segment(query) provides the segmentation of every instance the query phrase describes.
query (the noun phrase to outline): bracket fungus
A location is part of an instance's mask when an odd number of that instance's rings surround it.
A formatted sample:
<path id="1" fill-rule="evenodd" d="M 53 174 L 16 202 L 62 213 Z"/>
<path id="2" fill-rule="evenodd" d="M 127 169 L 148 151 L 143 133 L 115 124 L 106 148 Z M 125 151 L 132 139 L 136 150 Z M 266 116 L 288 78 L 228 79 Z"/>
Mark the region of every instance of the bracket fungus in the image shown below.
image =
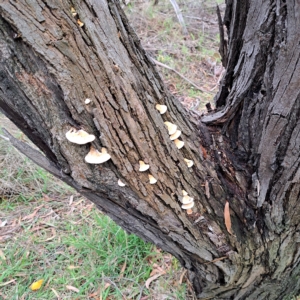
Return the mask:
<path id="1" fill-rule="evenodd" d="M 190 168 L 194 165 L 194 162 L 191 160 L 184 158 L 184 160 L 186 163 L 189 169 Z"/>
<path id="2" fill-rule="evenodd" d="M 167 110 L 167 106 L 165 105 L 156 104 L 155 108 L 161 113 L 159 114 L 164 114 Z"/>
<path id="3" fill-rule="evenodd" d="M 82 23 L 80 19 L 79 20 L 78 18 L 77 23 L 79 26 L 79 27 L 83 27 L 84 25 L 83 21 Z"/>
<path id="4" fill-rule="evenodd" d="M 76 16 L 77 14 L 77 13 L 75 9 L 73 8 L 75 7 L 71 7 L 71 12 L 74 18 Z"/>
<path id="5" fill-rule="evenodd" d="M 176 130 L 176 132 L 174 134 L 170 135 L 170 139 L 173 140 L 177 139 L 181 134 L 181 131 L 180 130 Z"/>
<path id="6" fill-rule="evenodd" d="M 182 190 L 182 192 L 183 196 L 187 196 L 189 194 L 184 190 Z"/>
<path id="7" fill-rule="evenodd" d="M 180 149 L 184 146 L 184 142 L 177 139 L 174 140 L 174 141 L 177 148 Z"/>
<path id="8" fill-rule="evenodd" d="M 150 165 L 144 163 L 144 161 L 139 161 L 140 168 L 139 169 L 140 172 L 143 172 L 149 169 L 150 167 Z"/>
<path id="9" fill-rule="evenodd" d="M 155 184 L 157 181 L 157 179 L 155 178 L 150 174 L 148 175 L 150 184 Z"/>
<path id="10" fill-rule="evenodd" d="M 182 198 L 181 202 L 184 204 L 188 204 L 194 202 L 194 199 L 191 197 L 187 195 L 186 195 Z"/>
<path id="11" fill-rule="evenodd" d="M 118 184 L 121 188 L 122 187 L 126 186 L 125 182 L 124 184 L 119 178 L 118 183 Z"/>
<path id="12" fill-rule="evenodd" d="M 177 125 L 174 124 L 167 121 L 163 123 L 167 126 L 169 134 L 169 135 L 173 135 L 177 130 Z"/>
<path id="13" fill-rule="evenodd" d="M 184 204 L 180 207 L 183 207 L 181 208 L 187 210 L 193 207 L 194 205 L 194 201 L 187 204 Z"/>
<path id="14" fill-rule="evenodd" d="M 100 164 L 105 162 L 109 160 L 111 157 L 107 152 L 106 148 L 102 148 L 100 153 L 98 150 L 91 146 L 90 151 L 86 156 L 85 159 L 86 162 L 92 164 Z"/>
<path id="15" fill-rule="evenodd" d="M 95 140 L 95 136 L 87 133 L 86 131 L 79 129 L 81 130 L 75 130 L 77 129 L 73 128 L 66 133 L 66 137 L 70 142 L 81 145 L 89 143 Z"/>
<path id="16" fill-rule="evenodd" d="M 86 100 L 85 98 L 85 104 L 87 104 L 91 103 L 91 101 L 88 97 Z"/>

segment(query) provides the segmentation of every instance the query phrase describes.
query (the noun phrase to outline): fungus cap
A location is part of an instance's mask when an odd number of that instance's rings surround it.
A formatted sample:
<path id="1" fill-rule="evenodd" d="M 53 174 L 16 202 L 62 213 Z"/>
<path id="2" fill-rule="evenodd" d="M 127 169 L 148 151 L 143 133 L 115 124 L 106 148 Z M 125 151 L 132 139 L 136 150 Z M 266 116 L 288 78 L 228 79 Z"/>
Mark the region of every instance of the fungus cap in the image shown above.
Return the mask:
<path id="1" fill-rule="evenodd" d="M 73 8 L 75 7 L 71 7 L 71 12 L 74 17 L 78 14 L 77 13 L 75 9 Z"/>
<path id="2" fill-rule="evenodd" d="M 121 187 L 123 187 L 127 184 L 123 183 L 119 178 L 118 183 L 118 185 Z"/>
<path id="3" fill-rule="evenodd" d="M 184 142 L 177 139 L 174 140 L 176 141 L 174 141 L 177 148 L 180 149 L 184 146 Z"/>
<path id="4" fill-rule="evenodd" d="M 192 202 L 188 204 L 184 204 L 180 207 L 183 209 L 189 209 L 193 207 L 194 206 L 194 202 Z"/>
<path id="5" fill-rule="evenodd" d="M 186 163 L 189 169 L 190 168 L 194 165 L 194 162 L 191 160 L 184 158 L 184 160 Z"/>
<path id="6" fill-rule="evenodd" d="M 79 129 L 81 130 L 75 130 L 77 129 L 73 128 L 66 133 L 66 137 L 70 142 L 81 145 L 89 143 L 95 140 L 95 136 L 87 133 L 86 131 Z"/>
<path id="7" fill-rule="evenodd" d="M 183 204 L 188 204 L 194 202 L 194 199 L 191 197 L 186 195 L 186 196 L 183 197 L 181 201 Z"/>
<path id="8" fill-rule="evenodd" d="M 169 135 L 173 135 L 176 131 L 177 129 L 177 125 L 174 124 L 170 122 L 167 121 L 163 123 L 167 126 L 169 134 Z"/>
<path id="9" fill-rule="evenodd" d="M 85 104 L 87 104 L 91 103 L 91 101 L 88 97 L 86 100 L 85 98 Z"/>
<path id="10" fill-rule="evenodd" d="M 144 161 L 139 161 L 140 168 L 139 169 L 140 172 L 143 172 L 149 169 L 150 167 L 150 165 L 144 163 Z"/>
<path id="11" fill-rule="evenodd" d="M 183 196 L 187 196 L 189 194 L 184 190 L 182 190 L 182 192 Z"/>
<path id="12" fill-rule="evenodd" d="M 173 140 L 177 139 L 181 134 L 181 131 L 180 130 L 176 130 L 176 132 L 174 134 L 170 135 L 170 139 Z"/>
<path id="13" fill-rule="evenodd" d="M 100 153 L 98 150 L 91 146 L 90 151 L 86 156 L 85 159 L 86 162 L 92 164 L 100 164 L 105 162 L 109 160 L 112 157 L 106 152 L 108 151 L 104 148 L 103 147 Z"/>
<path id="14" fill-rule="evenodd" d="M 84 25 L 83 21 L 82 23 L 80 19 L 79 20 L 78 18 L 77 23 L 79 26 L 79 27 L 83 27 Z"/>
<path id="15" fill-rule="evenodd" d="M 155 178 L 150 174 L 148 175 L 150 184 L 155 184 L 157 181 L 157 179 Z"/>
<path id="16" fill-rule="evenodd" d="M 155 108 L 161 113 L 159 114 L 164 114 L 167 110 L 167 106 L 165 105 L 156 104 Z"/>

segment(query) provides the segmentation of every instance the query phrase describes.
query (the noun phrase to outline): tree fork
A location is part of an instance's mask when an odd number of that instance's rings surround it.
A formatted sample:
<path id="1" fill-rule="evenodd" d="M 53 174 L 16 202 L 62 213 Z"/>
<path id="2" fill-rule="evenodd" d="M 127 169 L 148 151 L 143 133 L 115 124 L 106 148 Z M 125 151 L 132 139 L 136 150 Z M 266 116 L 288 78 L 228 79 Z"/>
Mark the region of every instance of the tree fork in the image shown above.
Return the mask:
<path id="1" fill-rule="evenodd" d="M 26 1 L 4 0 L 0 5 L 0 108 L 33 142 L 44 154 L 34 154 L 44 168 L 51 168 L 53 174 L 66 182 L 94 203 L 127 231 L 131 232 L 173 254 L 189 270 L 198 297 L 221 299 L 282 299 L 286 295 L 299 291 L 297 280 L 288 280 L 299 276 L 298 225 L 299 209 L 296 204 L 299 197 L 299 150 L 299 105 L 298 93 L 292 93 L 298 78 L 299 37 L 297 21 L 293 14 L 299 4 L 257 1 L 228 1 L 224 20 L 229 36 L 227 70 L 216 99 L 218 111 L 203 117 L 202 122 L 185 111 L 168 92 L 117 2 L 85 1 L 70 1 L 37 0 L 28 5 Z M 106 146 L 113 159 L 102 165 L 90 165 L 83 162 L 90 146 L 70 144 L 64 134 L 72 127 L 81 128 L 96 136 L 93 146 L 99 149 Z M 169 137 L 164 121 L 175 123 L 181 131 L 185 146 L 179 151 Z M 195 199 L 195 206 L 191 215 L 181 209 L 182 189 Z M 225 202 L 229 201 L 233 236 L 227 232 L 224 219 Z M 9 136 L 13 144 L 30 156 L 34 152 L 20 142 Z M 148 174 L 137 171 L 139 159 L 151 165 Z M 168 105 L 168 112 L 161 116 L 154 107 L 158 103 Z M 156 185 L 150 185 L 147 178 L 150 173 L 159 180 Z M 184 158 L 195 161 L 192 170 L 185 165 Z M 127 184 L 124 188 L 117 185 L 118 178 Z M 87 106 L 84 102 L 86 97 L 92 100 Z M 286 21 L 294 26 L 285 27 Z"/>

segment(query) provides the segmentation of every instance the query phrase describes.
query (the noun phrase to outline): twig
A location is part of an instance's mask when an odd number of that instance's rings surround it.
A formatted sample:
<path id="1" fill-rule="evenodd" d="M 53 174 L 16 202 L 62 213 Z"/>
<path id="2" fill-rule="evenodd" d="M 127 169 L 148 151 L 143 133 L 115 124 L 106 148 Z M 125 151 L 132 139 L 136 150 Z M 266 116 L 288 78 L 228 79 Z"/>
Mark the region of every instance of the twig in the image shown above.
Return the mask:
<path id="1" fill-rule="evenodd" d="M 182 27 L 183 33 L 184 35 L 188 35 L 188 33 L 183 17 L 179 7 L 176 1 L 177 0 L 170 0 L 171 3 L 177 16 L 179 22 Z"/>
<path id="2" fill-rule="evenodd" d="M 10 140 L 9 138 L 4 136 L 0 134 L 0 137 L 5 140 L 7 141 L 11 141 Z"/>
<path id="3" fill-rule="evenodd" d="M 190 80 L 180 73 L 174 69 L 164 64 L 159 62 L 153 58 L 151 58 L 154 63 L 165 68 L 170 70 L 174 72 L 178 75 L 183 79 L 188 82 L 197 89 L 201 91 L 202 92 L 209 93 L 209 91 L 207 91 L 201 88 Z"/>

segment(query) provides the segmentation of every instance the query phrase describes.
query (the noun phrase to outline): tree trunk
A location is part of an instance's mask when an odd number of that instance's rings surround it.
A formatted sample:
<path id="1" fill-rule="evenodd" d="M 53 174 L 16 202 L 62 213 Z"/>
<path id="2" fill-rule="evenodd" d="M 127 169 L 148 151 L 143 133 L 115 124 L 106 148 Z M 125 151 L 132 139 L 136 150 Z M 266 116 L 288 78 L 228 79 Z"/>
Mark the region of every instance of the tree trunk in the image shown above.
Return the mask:
<path id="1" fill-rule="evenodd" d="M 117 1 L 83 0 L 66 1 L 46 0 L 5 0 L 0 2 L 0 108 L 32 141 L 45 155 L 6 134 L 14 145 L 41 166 L 67 183 L 93 202 L 127 231 L 131 232 L 173 254 L 188 270 L 197 295 L 203 299 L 282 299 L 299 291 L 299 237 L 298 219 L 300 210 L 297 206 L 300 190 L 300 144 L 299 129 L 300 101 L 296 85 L 300 82 L 299 61 L 299 4 L 290 1 L 228 0 L 224 20 L 228 33 L 228 55 L 222 59 L 227 62 L 226 72 L 216 99 L 217 111 L 201 118 L 187 113 L 165 88 L 151 60 L 142 48 L 139 40 L 131 28 Z M 84 159 L 91 145 L 77 145 L 69 142 L 64 135 L 72 128 L 83 129 L 96 137 L 92 144 L 96 149 L 107 148 L 112 160 L 99 165 L 87 164 Z M 175 123 L 182 132 L 183 148 L 179 150 L 171 140 L 164 121 Z M 181 208 L 182 189 L 196 200 L 191 215 Z M 231 228 L 225 226 L 224 208 L 227 201 L 230 208 Z M 154 106 L 159 103 L 168 106 L 167 112 L 161 116 Z M 147 172 L 139 172 L 140 159 L 151 166 Z M 152 174 L 158 181 L 153 185 L 149 184 L 148 174 Z M 184 158 L 195 161 L 192 168 L 187 167 Z M 124 188 L 118 185 L 118 179 L 127 184 Z M 90 104 L 85 104 L 86 97 L 92 100 Z"/>

